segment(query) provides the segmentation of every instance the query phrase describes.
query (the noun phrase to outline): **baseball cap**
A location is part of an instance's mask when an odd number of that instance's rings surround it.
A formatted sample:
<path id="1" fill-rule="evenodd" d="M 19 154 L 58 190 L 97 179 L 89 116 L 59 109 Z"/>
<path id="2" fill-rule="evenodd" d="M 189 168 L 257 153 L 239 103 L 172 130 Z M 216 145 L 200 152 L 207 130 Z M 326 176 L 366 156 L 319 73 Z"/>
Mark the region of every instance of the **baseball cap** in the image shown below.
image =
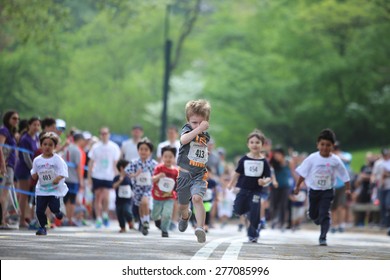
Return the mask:
<path id="1" fill-rule="evenodd" d="M 66 127 L 66 122 L 64 120 L 60 119 L 56 119 L 56 128 L 61 131 L 65 131 Z"/>

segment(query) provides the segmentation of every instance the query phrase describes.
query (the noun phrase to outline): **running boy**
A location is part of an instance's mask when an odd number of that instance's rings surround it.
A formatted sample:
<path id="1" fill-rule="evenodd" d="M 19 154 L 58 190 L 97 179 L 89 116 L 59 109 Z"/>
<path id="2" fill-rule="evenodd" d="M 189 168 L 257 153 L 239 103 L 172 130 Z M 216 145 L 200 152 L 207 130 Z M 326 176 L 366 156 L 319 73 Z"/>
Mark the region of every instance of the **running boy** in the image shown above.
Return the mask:
<path id="1" fill-rule="evenodd" d="M 154 171 L 152 195 L 153 199 L 153 203 L 152 218 L 155 222 L 156 226 L 161 229 L 162 237 L 168 237 L 168 229 L 170 225 L 172 213 L 173 213 L 174 203 L 177 196 L 175 189 L 178 175 L 178 171 L 175 166 L 176 160 L 175 156 L 176 154 L 176 147 L 166 146 L 161 149 L 161 155 L 162 163 L 157 166 Z"/>
<path id="2" fill-rule="evenodd" d="M 330 208 L 334 195 L 334 191 L 333 189 L 337 176 L 345 183 L 346 189 L 346 193 L 350 193 L 350 180 L 348 172 L 340 158 L 332 153 L 332 152 L 336 137 L 333 131 L 329 129 L 323 129 L 320 133 L 317 139 L 317 146 L 318 152 L 315 152 L 308 156 L 296 170 L 300 177 L 299 178 L 296 183 L 294 194 L 298 194 L 300 190 L 300 184 L 304 181 L 309 190 L 309 217 L 313 220 L 316 225 L 321 225 L 321 231 L 319 239 L 319 245 L 323 246 L 327 246 L 326 236 L 330 226 Z"/>
<path id="3" fill-rule="evenodd" d="M 139 158 L 133 161 L 127 166 L 125 170 L 129 177 L 132 178 L 132 182 L 134 187 L 134 203 L 137 207 L 138 205 L 140 222 L 142 226 L 141 230 L 143 235 L 148 235 L 149 226 L 150 220 L 150 210 L 149 203 L 151 196 L 151 192 L 153 184 L 152 181 L 152 176 L 157 163 L 151 156 L 153 151 L 153 145 L 148 138 L 143 138 L 137 145 L 138 152 Z"/>
<path id="4" fill-rule="evenodd" d="M 206 131 L 209 127 L 209 120 L 211 109 L 209 102 L 204 99 L 189 101 L 186 105 L 185 110 L 187 123 L 182 127 L 180 141 L 181 145 L 179 151 L 178 161 L 179 170 L 178 185 L 177 189 L 179 206 L 180 218 L 178 227 L 179 231 L 183 232 L 187 229 L 189 220 L 193 212 L 189 208 L 189 202 L 191 198 L 195 211 L 195 215 L 197 222 L 197 227 L 195 230 L 195 234 L 199 243 L 204 243 L 206 240 L 206 234 L 204 229 L 205 217 L 205 209 L 203 203 L 203 197 L 207 188 L 207 179 L 208 175 L 206 165 L 208 158 L 208 153 L 207 144 L 210 139 L 210 135 Z"/>
<path id="5" fill-rule="evenodd" d="M 120 228 L 120 233 L 126 232 L 126 228 L 125 224 L 128 223 L 130 229 L 132 229 L 133 225 L 132 221 L 133 217 L 131 209 L 131 201 L 132 193 L 131 182 L 130 178 L 126 174 L 125 169 L 129 162 L 121 158 L 116 165 L 119 175 L 115 176 L 113 182 L 113 188 L 116 193 L 116 199 L 115 203 L 116 207 L 116 213 Z"/>
<path id="6" fill-rule="evenodd" d="M 33 180 L 37 180 L 36 191 L 36 213 L 40 226 L 35 235 L 47 235 L 46 229 L 47 219 L 45 212 L 47 207 L 55 214 L 56 218 L 60 220 L 63 218 L 63 214 L 60 210 L 60 197 L 64 197 L 67 193 L 69 191 L 64 179 L 68 177 L 68 168 L 65 162 L 61 157 L 54 153 L 55 148 L 59 142 L 59 137 L 53 132 L 48 132 L 41 135 L 40 140 L 41 149 L 43 153 L 34 159 L 31 174 Z"/>
<path id="7" fill-rule="evenodd" d="M 261 153 L 262 147 L 265 141 L 265 138 L 259 130 L 255 130 L 247 136 L 247 144 L 249 152 L 239 160 L 239 162 L 232 179 L 228 185 L 229 189 L 235 186 L 241 189 L 240 190 L 235 199 L 233 209 L 235 214 L 240 215 L 247 214 L 247 217 L 250 223 L 247 232 L 248 237 L 250 242 L 256 243 L 259 237 L 260 225 L 261 192 L 264 187 L 271 183 L 271 174 L 270 167 L 267 161 Z"/>

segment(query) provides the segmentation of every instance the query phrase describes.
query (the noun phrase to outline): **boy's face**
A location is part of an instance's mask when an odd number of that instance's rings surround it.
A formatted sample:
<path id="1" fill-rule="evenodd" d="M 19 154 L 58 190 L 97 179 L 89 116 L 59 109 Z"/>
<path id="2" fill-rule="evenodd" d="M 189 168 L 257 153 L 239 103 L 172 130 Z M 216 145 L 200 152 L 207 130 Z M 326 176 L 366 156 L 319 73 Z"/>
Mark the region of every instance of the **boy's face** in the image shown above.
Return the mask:
<path id="1" fill-rule="evenodd" d="M 330 141 L 329 140 L 321 139 L 321 140 L 317 142 L 317 148 L 319 151 L 321 156 L 325 157 L 329 157 L 333 149 L 334 144 Z"/>
<path id="2" fill-rule="evenodd" d="M 170 151 L 165 151 L 162 156 L 162 160 L 165 165 L 168 166 L 172 166 L 175 162 L 175 155 Z"/>
<path id="3" fill-rule="evenodd" d="M 193 115 L 189 117 L 188 122 L 190 125 L 192 129 L 196 129 L 200 124 L 201 122 L 205 120 L 205 118 L 203 116 L 199 115 Z"/>
<path id="4" fill-rule="evenodd" d="M 248 141 L 247 145 L 251 153 L 260 153 L 262 148 L 262 144 L 261 140 L 256 137 L 251 137 Z"/>
<path id="5" fill-rule="evenodd" d="M 141 160 L 145 160 L 149 158 L 151 154 L 151 151 L 148 145 L 144 144 L 140 145 L 140 146 L 138 150 L 139 155 L 141 159 Z"/>

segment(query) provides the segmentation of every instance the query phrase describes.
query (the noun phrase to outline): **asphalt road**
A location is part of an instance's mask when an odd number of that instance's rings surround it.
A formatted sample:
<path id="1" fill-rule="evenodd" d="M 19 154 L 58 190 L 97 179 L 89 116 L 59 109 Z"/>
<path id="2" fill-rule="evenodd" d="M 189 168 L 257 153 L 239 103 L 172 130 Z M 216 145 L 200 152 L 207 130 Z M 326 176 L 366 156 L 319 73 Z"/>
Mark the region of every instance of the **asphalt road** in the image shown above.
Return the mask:
<path id="1" fill-rule="evenodd" d="M 23 230 L 0 230 L 0 260 L 7 260 L 390 260 L 390 237 L 383 232 L 378 232 L 377 234 L 348 232 L 334 234 L 328 233 L 328 246 L 318 246 L 319 229 L 312 226 L 294 232 L 266 229 L 261 232 L 261 236 L 257 244 L 247 242 L 245 232 L 238 232 L 236 225 L 229 225 L 222 229 L 218 226 L 207 233 L 207 242 L 203 244 L 198 244 L 192 228 L 188 228 L 184 234 L 177 231 L 170 232 L 170 238 L 162 238 L 158 229 L 153 226 L 148 236 L 144 236 L 139 232 L 134 230 L 123 233 L 118 233 L 117 225 L 113 224 L 108 228 L 96 229 L 92 226 L 82 227 L 61 227 L 50 230 L 47 236 L 36 236 L 35 231 Z"/>

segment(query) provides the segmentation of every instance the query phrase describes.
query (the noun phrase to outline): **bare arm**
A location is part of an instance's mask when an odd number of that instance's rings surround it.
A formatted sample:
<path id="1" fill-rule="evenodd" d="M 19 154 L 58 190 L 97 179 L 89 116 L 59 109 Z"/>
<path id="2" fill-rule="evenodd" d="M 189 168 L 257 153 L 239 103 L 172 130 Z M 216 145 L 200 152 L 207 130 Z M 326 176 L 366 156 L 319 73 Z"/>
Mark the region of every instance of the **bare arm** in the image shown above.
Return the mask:
<path id="1" fill-rule="evenodd" d="M 198 127 L 191 131 L 182 135 L 180 138 L 180 141 L 182 145 L 185 145 L 189 143 L 199 134 L 208 129 L 209 125 L 210 124 L 206 121 L 202 121 Z"/>
<path id="2" fill-rule="evenodd" d="M 5 173 L 6 175 L 6 167 L 5 160 L 3 152 L 3 148 L 4 147 L 0 146 L 0 174 L 4 175 Z M 5 139 L 7 139 L 3 136 L 5 135 L 0 135 L 0 144 L 4 144 L 5 143 Z"/>
<path id="3" fill-rule="evenodd" d="M 113 188 L 116 189 L 118 188 L 124 179 L 124 176 L 121 175 L 118 180 L 118 182 L 117 180 L 114 184 L 113 182 Z"/>
<path id="4" fill-rule="evenodd" d="M 294 189 L 294 194 L 298 194 L 300 190 L 300 186 L 305 179 L 304 177 L 300 176 L 299 175 L 298 181 L 297 179 L 296 185 Z"/>
<path id="5" fill-rule="evenodd" d="M 236 186 L 238 179 L 240 175 L 239 173 L 235 172 L 233 175 L 232 179 L 231 180 L 228 185 L 228 189 L 231 189 Z"/>

